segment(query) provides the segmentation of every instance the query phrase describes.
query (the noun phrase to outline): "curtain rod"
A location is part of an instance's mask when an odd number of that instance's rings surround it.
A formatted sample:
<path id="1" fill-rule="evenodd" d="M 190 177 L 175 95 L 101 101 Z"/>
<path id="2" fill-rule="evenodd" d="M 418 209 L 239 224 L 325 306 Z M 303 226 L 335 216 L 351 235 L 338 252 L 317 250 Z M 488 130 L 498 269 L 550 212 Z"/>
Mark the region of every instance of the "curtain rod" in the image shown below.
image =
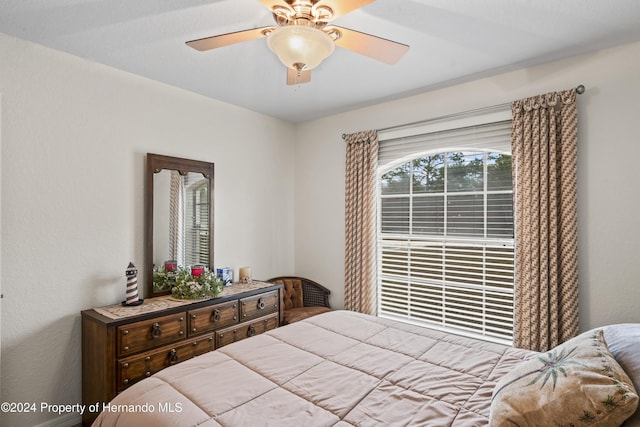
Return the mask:
<path id="1" fill-rule="evenodd" d="M 431 119 L 415 122 L 384 128 L 378 129 L 378 131 L 384 131 L 404 127 L 408 127 L 432 121 L 436 121 L 450 118 L 463 116 L 469 114 L 477 113 L 489 110 L 492 110 L 501 108 L 505 108 L 511 105 L 511 103 L 506 103 L 494 106 L 481 108 L 480 109 L 472 110 L 461 113 L 456 113 L 442 116 Z M 575 92 L 580 95 L 584 93 L 586 89 L 584 85 L 581 84 L 574 88 Z M 349 134 L 343 133 L 341 138 L 345 139 Z"/>

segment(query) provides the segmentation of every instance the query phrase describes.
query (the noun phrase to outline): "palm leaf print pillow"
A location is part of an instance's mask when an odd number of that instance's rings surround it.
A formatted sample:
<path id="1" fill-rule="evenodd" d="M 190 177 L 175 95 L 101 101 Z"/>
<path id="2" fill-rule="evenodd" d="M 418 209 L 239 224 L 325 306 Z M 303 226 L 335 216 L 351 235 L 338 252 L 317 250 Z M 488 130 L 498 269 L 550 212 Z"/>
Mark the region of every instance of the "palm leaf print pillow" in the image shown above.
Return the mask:
<path id="1" fill-rule="evenodd" d="M 616 361 L 607 347 L 602 330 L 598 329 L 584 333 L 560 345 L 548 352 L 539 354 L 521 364 L 499 381 L 493 392 L 490 415 L 490 426 L 575 426 L 619 426 L 634 413 L 638 405 L 638 395 L 630 379 Z"/>

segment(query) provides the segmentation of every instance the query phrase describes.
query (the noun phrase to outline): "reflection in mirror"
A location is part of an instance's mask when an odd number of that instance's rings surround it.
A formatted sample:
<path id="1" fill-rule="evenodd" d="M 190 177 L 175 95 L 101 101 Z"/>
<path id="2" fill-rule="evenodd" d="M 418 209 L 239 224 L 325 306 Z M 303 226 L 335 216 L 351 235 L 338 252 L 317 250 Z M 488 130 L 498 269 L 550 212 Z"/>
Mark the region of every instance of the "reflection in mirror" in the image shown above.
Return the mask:
<path id="1" fill-rule="evenodd" d="M 176 266 L 183 267 L 200 264 L 209 265 L 209 232 L 208 179 L 199 173 L 190 172 L 183 176 L 178 171 L 162 170 L 154 176 L 153 254 L 153 260 L 154 266 L 162 266 L 169 260 L 175 260 Z M 162 291 L 171 290 L 159 287 L 158 283 L 154 283 L 154 291 Z"/>
<path id="2" fill-rule="evenodd" d="M 187 267 L 195 265 L 203 265 L 213 269 L 213 163 L 147 154 L 147 192 L 146 196 L 147 214 L 147 288 L 148 296 L 162 295 L 171 291 L 167 280 L 154 280 L 154 276 L 163 277 L 164 272 L 180 267 Z"/>

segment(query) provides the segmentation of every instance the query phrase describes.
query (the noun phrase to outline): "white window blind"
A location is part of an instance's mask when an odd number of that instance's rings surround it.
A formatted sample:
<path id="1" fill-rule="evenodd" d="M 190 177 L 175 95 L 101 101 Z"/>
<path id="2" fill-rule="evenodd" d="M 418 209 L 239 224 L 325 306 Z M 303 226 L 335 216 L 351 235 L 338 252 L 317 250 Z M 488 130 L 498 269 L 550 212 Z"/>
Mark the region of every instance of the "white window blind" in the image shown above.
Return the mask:
<path id="1" fill-rule="evenodd" d="M 379 136 L 380 144 L 378 162 L 383 167 L 407 159 L 414 157 L 418 154 L 426 152 L 435 152 L 439 150 L 448 150 L 452 151 L 456 149 L 467 150 L 488 150 L 505 153 L 511 153 L 511 145 L 510 138 L 511 120 L 501 120 L 503 121 L 437 131 L 424 134 L 407 136 L 390 139 L 383 139 L 384 135 Z"/>
<path id="2" fill-rule="evenodd" d="M 379 135 L 378 283 L 378 315 L 385 316 L 503 342 L 512 341 L 513 305 L 514 250 L 510 142 L 511 120 L 503 120 L 443 130 L 443 123 L 438 123 L 435 131 L 410 136 L 406 131 Z"/>

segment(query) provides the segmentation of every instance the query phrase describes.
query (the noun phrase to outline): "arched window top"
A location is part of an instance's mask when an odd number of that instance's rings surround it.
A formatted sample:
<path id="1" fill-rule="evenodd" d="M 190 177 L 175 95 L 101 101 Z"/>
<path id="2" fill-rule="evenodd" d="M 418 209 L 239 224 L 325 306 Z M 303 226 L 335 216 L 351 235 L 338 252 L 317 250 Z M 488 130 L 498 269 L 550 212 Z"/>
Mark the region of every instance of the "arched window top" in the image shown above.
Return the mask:
<path id="1" fill-rule="evenodd" d="M 386 163 L 378 166 L 378 173 L 381 175 L 407 163 L 421 158 L 437 156 L 439 154 L 448 152 L 453 153 L 462 153 L 466 154 L 471 153 L 489 153 L 490 156 L 501 155 L 511 156 L 511 150 L 489 149 L 480 149 L 472 147 L 456 146 L 452 147 L 434 148 L 425 150 L 421 152 L 416 152 L 406 156 Z"/>
<path id="2" fill-rule="evenodd" d="M 492 152 L 504 154 L 511 154 L 511 120 L 497 122 L 422 134 L 391 139 L 380 139 L 378 162 L 380 170 L 388 170 L 394 166 L 421 156 L 444 151 L 477 152 Z"/>

